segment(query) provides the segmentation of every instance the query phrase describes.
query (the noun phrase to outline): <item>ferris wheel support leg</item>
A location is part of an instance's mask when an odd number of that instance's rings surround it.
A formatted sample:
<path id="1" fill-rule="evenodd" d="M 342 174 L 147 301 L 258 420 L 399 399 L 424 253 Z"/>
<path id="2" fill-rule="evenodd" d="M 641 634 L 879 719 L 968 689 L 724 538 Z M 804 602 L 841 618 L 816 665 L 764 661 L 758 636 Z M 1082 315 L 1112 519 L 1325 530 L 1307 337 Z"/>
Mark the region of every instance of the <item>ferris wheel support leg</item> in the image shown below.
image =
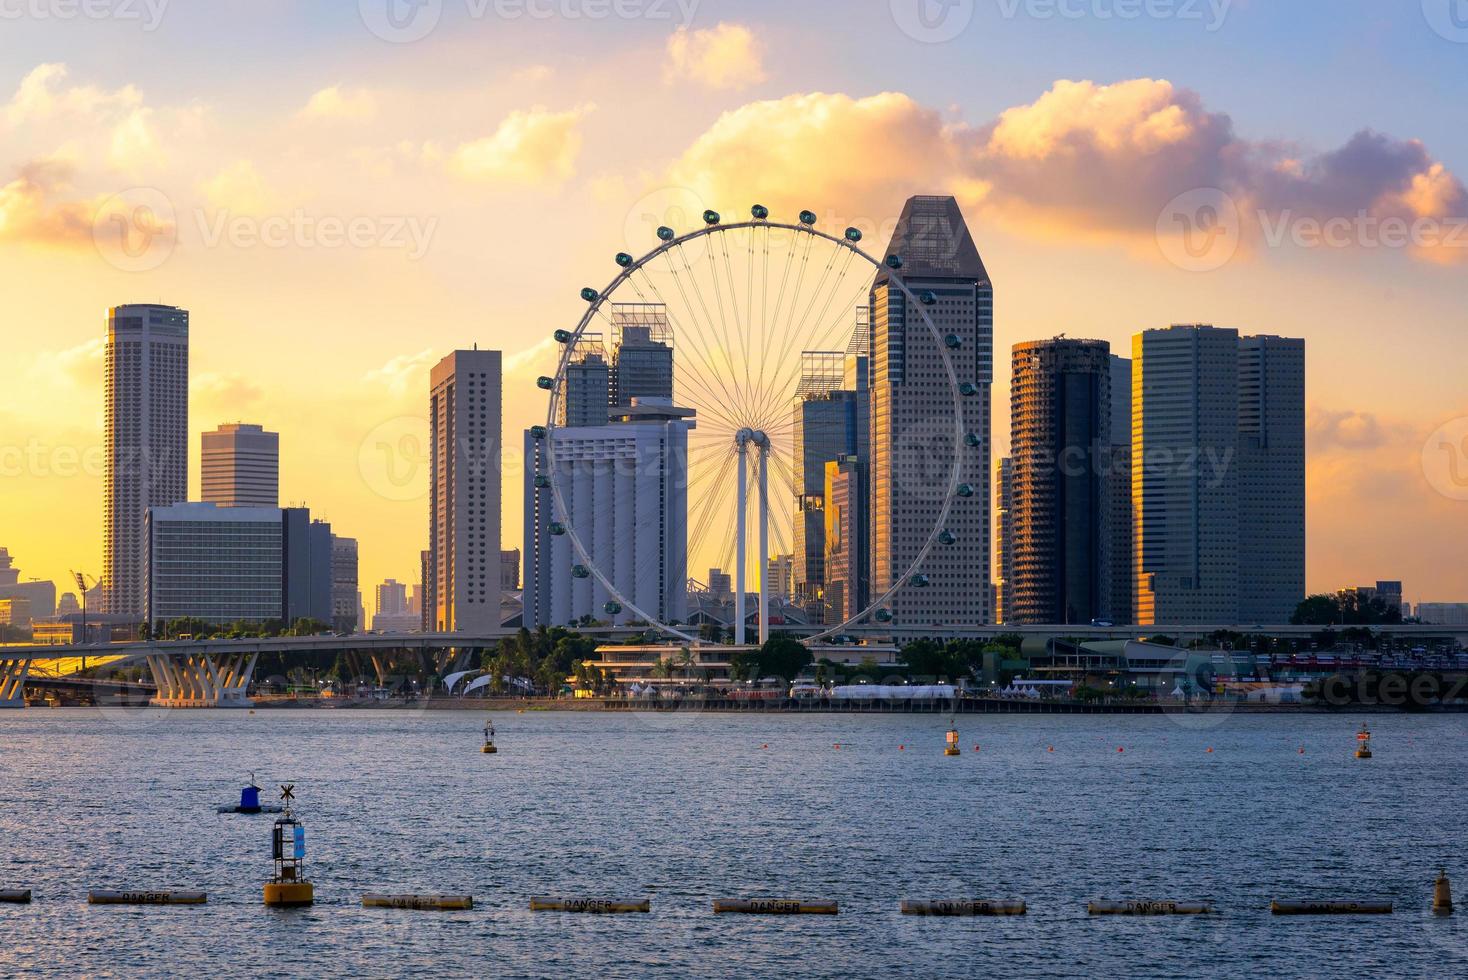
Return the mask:
<path id="1" fill-rule="evenodd" d="M 768 470 L 770 447 L 767 440 L 762 440 L 760 448 L 759 495 L 759 561 L 758 568 L 760 589 L 758 615 L 759 641 L 761 646 L 769 640 L 768 598 L 768 567 L 769 563 L 768 546 L 769 519 L 768 498 Z"/>
<path id="2" fill-rule="evenodd" d="M 746 526 L 747 494 L 747 443 L 741 438 L 737 442 L 738 465 L 737 482 L 735 590 L 733 612 L 735 627 L 735 644 L 741 646 L 746 643 L 745 604 Z"/>

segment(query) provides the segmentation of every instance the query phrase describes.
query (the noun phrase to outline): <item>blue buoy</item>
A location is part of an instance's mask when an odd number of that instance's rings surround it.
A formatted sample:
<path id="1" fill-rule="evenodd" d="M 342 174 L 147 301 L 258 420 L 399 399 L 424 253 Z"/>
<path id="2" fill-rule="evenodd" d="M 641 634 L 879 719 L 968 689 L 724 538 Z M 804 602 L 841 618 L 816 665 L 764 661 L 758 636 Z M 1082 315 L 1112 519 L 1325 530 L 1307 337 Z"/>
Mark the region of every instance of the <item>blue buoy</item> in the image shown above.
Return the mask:
<path id="1" fill-rule="evenodd" d="M 241 800 L 239 808 L 239 813 L 250 814 L 257 814 L 261 812 L 260 796 L 261 788 L 252 784 L 241 789 Z"/>

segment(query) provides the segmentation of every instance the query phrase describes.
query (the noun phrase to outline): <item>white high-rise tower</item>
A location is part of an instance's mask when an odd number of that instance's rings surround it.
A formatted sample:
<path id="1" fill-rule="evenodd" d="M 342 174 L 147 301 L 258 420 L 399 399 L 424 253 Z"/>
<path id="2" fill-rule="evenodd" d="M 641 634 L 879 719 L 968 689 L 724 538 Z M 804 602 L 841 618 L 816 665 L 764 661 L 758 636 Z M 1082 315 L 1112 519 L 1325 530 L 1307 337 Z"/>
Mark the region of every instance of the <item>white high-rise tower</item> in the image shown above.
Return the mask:
<path id="1" fill-rule="evenodd" d="M 145 616 L 143 591 L 144 519 L 149 507 L 164 507 L 187 500 L 188 432 L 189 312 L 169 306 L 143 304 L 114 307 L 109 314 L 106 353 L 105 431 L 104 596 L 109 614 Z"/>

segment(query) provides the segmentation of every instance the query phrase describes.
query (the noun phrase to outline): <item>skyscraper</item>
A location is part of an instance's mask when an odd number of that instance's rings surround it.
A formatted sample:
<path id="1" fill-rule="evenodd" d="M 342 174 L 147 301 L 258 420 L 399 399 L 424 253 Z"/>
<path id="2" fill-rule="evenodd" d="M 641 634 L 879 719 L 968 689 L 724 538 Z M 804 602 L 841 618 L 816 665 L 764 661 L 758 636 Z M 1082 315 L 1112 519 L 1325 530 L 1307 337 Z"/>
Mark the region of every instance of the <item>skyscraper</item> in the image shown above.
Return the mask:
<path id="1" fill-rule="evenodd" d="M 1012 497 L 1007 517 L 1013 522 L 1013 576 L 1006 583 L 1005 622 L 1023 625 L 1081 623 L 1111 616 L 1108 607 L 1107 488 L 1105 473 L 1110 461 L 1111 405 L 1111 358 L 1107 342 L 1058 338 L 1014 345 L 1011 396 Z"/>
<path id="2" fill-rule="evenodd" d="M 1305 594 L 1305 340 L 1268 336 L 1245 336 L 1239 340 L 1239 403 L 1238 407 L 1239 451 L 1240 623 L 1287 624 Z"/>
<path id="3" fill-rule="evenodd" d="M 586 616 L 623 623 L 637 617 L 633 610 L 607 611 L 613 594 L 589 571 L 591 564 L 610 580 L 619 593 L 650 616 L 666 623 L 681 622 L 686 614 L 687 592 L 688 432 L 695 424 L 692 410 L 674 407 L 668 399 L 641 399 L 617 413 L 607 426 L 554 429 L 540 436 L 534 429 L 525 433 L 525 501 L 523 575 L 523 622 L 526 627 L 570 624 Z M 554 440 L 556 484 L 567 512 L 558 512 L 549 483 L 552 474 L 548 440 Z M 590 564 L 574 549 L 567 531 L 573 531 L 589 554 Z"/>
<path id="4" fill-rule="evenodd" d="M 276 507 L 279 503 L 279 434 L 264 430 L 260 425 L 240 424 L 224 424 L 214 431 L 203 433 L 201 439 L 201 488 L 203 501 L 227 507 L 236 506 Z"/>
<path id="5" fill-rule="evenodd" d="M 867 509 L 866 467 L 856 455 L 847 455 L 826 463 L 824 478 L 824 520 L 825 573 L 824 606 L 827 624 L 840 624 L 853 618 L 869 604 L 868 536 L 870 524 Z"/>
<path id="6" fill-rule="evenodd" d="M 565 372 L 558 410 L 558 424 L 565 426 L 584 426 L 605 425 L 609 418 L 609 406 L 611 402 L 611 368 L 607 362 L 600 335 L 588 334 L 576 343 Z"/>
<path id="7" fill-rule="evenodd" d="M 793 409 L 793 439 L 795 508 L 793 586 L 794 601 L 805 609 L 808 619 L 814 623 L 824 622 L 825 554 L 825 492 L 827 464 L 843 457 L 856 457 L 861 446 L 860 434 L 870 422 L 862 410 L 868 402 L 864 393 L 842 388 L 847 358 L 842 351 L 803 351 L 801 376 Z"/>
<path id="8" fill-rule="evenodd" d="M 431 372 L 430 423 L 430 574 L 426 592 L 433 604 L 430 629 L 441 632 L 485 632 L 499 629 L 500 623 L 501 442 L 502 438 L 502 356 L 499 351 L 459 350 L 444 358 Z"/>
<path id="9" fill-rule="evenodd" d="M 612 316 L 614 353 L 611 374 L 610 405 L 624 408 L 631 405 L 633 398 L 672 399 L 674 394 L 674 364 L 671 327 L 665 305 L 658 303 L 625 303 L 612 305 Z"/>
<path id="10" fill-rule="evenodd" d="M 142 304 L 114 307 L 109 314 L 106 354 L 105 435 L 104 592 L 108 614 L 145 616 L 143 575 L 146 513 L 150 507 L 164 507 L 187 500 L 188 442 L 189 312 L 174 307 Z"/>
<path id="11" fill-rule="evenodd" d="M 357 539 L 333 535 L 331 542 L 331 570 L 332 622 L 335 632 L 353 633 L 362 625 L 358 618 L 359 556 Z"/>
<path id="12" fill-rule="evenodd" d="M 1118 625 L 1133 623 L 1133 525 L 1130 471 L 1131 463 L 1131 415 L 1132 377 L 1130 360 L 1113 354 L 1111 358 L 1111 440 L 1109 461 L 1104 476 L 1106 484 L 1106 506 L 1102 527 L 1108 543 L 1107 559 L 1103 568 L 1103 592 L 1107 597 L 1106 618 Z"/>
<path id="13" fill-rule="evenodd" d="M 1011 584 L 1014 577 L 1014 505 L 1013 501 L 1014 469 L 1012 457 L 1004 457 L 996 461 L 994 486 L 995 502 L 995 522 L 996 578 L 993 584 L 994 603 L 994 621 L 1001 624 L 1010 623 L 1009 600 Z"/>
<path id="14" fill-rule="evenodd" d="M 1134 522 L 1135 618 L 1142 625 L 1177 623 L 1233 624 L 1239 622 L 1240 531 L 1238 498 L 1239 338 L 1235 330 L 1199 325 L 1144 331 L 1133 339 L 1133 427 L 1131 476 Z"/>
<path id="15" fill-rule="evenodd" d="M 888 591 L 919 556 L 940 517 L 956 455 L 966 495 L 955 498 L 944 529 L 954 537 L 953 544 L 937 544 L 918 570 L 928 587 L 917 580 L 898 592 L 890 606 L 897 622 L 985 623 L 991 619 L 989 498 L 990 408 L 992 377 L 993 287 L 954 197 L 920 196 L 907 201 L 886 254 L 901 259 L 901 275 L 915 297 L 933 300 L 923 307 L 938 330 L 935 338 L 884 267 L 874 281 L 870 298 L 871 366 L 871 594 L 878 597 Z M 958 409 L 941 356 L 946 347 L 961 387 Z M 963 438 L 955 445 L 955 411 Z"/>

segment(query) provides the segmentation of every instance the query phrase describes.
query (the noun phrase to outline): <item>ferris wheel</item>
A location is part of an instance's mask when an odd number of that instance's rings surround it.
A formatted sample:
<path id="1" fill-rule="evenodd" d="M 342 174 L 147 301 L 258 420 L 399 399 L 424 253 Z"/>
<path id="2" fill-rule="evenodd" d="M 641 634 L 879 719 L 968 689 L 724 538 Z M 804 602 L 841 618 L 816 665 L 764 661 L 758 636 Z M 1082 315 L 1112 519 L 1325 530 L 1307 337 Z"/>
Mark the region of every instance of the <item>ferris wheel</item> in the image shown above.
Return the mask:
<path id="1" fill-rule="evenodd" d="M 574 441 L 583 402 L 577 387 L 609 373 L 611 413 L 634 413 L 627 392 L 672 388 L 661 410 L 686 420 L 686 483 L 678 490 L 686 536 L 685 565 L 672 587 L 686 589 L 688 568 L 732 569 L 734 642 L 745 643 L 749 584 L 758 591 L 756 626 L 760 642 L 768 638 L 771 622 L 818 624 L 807 644 L 837 636 L 858 625 L 892 623 L 891 600 L 902 590 L 929 587 L 923 566 L 931 551 L 956 542 L 946 526 L 955 498 L 974 493 L 962 480 L 964 447 L 976 444 L 964 423 L 963 400 L 974 386 L 961 383 L 951 354 L 957 337 L 941 334 L 929 311 L 938 298 L 904 283 L 902 255 L 874 257 L 860 247 L 863 235 L 856 227 L 837 235 L 816 228 L 817 215 L 803 210 L 792 224 L 772 219 L 768 208 L 755 205 L 748 220 L 727 223 L 711 209 L 691 231 L 658 226 L 655 245 L 640 258 L 622 251 L 614 257 L 618 272 L 606 287 L 581 290 L 587 309 L 574 328 L 554 332 L 561 347 L 556 374 L 538 379 L 549 400 L 545 424 L 531 429 L 537 455 L 533 487 L 549 511 L 548 533 L 570 558 L 571 585 L 596 595 L 596 613 L 619 622 L 639 622 L 688 644 L 700 644 L 698 630 L 628 583 L 667 575 L 668 551 L 640 546 L 654 532 L 643 509 L 617 518 L 635 523 L 634 548 L 616 548 L 603 531 L 613 500 L 571 500 L 581 458 Z M 872 288 L 878 275 L 903 295 L 904 330 L 926 332 L 951 395 L 951 416 L 928 421 L 945 448 L 925 542 L 905 569 L 895 570 L 879 593 L 831 603 L 806 581 L 797 596 L 771 572 L 772 553 L 826 572 L 812 536 L 845 548 L 838 514 L 825 513 L 822 479 L 833 456 L 854 459 L 869 417 L 850 410 L 844 436 L 828 447 L 809 443 L 843 431 L 835 400 L 862 403 L 861 389 L 869 384 Z M 638 357 L 671 348 L 671 378 L 658 375 L 656 358 L 639 365 Z M 808 404 L 815 403 L 825 427 L 810 424 Z"/>

